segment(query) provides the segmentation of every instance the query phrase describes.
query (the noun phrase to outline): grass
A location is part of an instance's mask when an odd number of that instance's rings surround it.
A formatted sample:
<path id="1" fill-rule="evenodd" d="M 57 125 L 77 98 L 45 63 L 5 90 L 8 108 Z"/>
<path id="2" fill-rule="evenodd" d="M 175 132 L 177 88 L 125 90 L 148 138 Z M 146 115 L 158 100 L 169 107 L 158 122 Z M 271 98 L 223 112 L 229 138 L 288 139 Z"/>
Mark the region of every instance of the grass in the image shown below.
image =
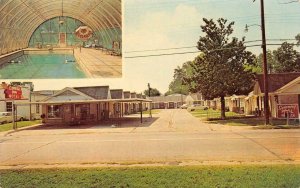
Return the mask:
<path id="1" fill-rule="evenodd" d="M 261 126 L 261 128 L 297 128 L 298 126 L 295 127 L 295 125 L 299 125 L 299 123 L 298 122 L 294 120 L 290 120 L 290 126 L 283 126 L 286 125 L 286 120 L 276 119 L 269 120 L 272 126 L 269 126 L 265 127 L 264 124 L 265 121 L 264 118 L 241 118 L 239 119 L 235 119 L 217 120 L 211 121 L 211 123 L 215 123 L 227 125 L 232 126 Z"/>
<path id="2" fill-rule="evenodd" d="M 209 110 L 197 109 L 193 110 L 195 111 L 190 111 L 190 113 L 194 116 L 198 118 L 205 119 L 207 120 L 210 119 L 220 118 L 221 116 L 221 112 L 219 110 L 207 109 Z M 233 112 L 227 112 L 225 113 L 226 117 L 240 117 L 243 115 Z"/>
<path id="3" fill-rule="evenodd" d="M 67 169 L 39 169 L 17 170 L 0 170 L 0 187 L 10 188 L 30 188 L 41 187 L 45 188 L 50 187 L 57 187 L 61 188 L 68 187 L 99 187 L 103 188 L 108 187 L 120 188 L 131 187 L 202 187 L 279 187 L 298 188 L 300 185 L 300 165 L 290 165 L 252 166 L 198 166 L 176 167 L 172 166 L 164 167 L 128 167 L 106 168 L 97 168 L 81 169 L 77 168 Z"/>
<path id="4" fill-rule="evenodd" d="M 37 124 L 40 124 L 41 122 L 41 120 L 36 120 L 32 121 L 21 121 L 17 122 L 17 127 L 20 128 L 29 126 Z M 0 125 L 0 132 L 8 131 L 13 129 L 13 124 L 11 123 L 6 123 L 8 124 L 4 124 Z"/>
<path id="5" fill-rule="evenodd" d="M 195 110 L 190 112 L 192 115 L 198 118 L 209 121 L 209 123 L 214 123 L 232 126 L 258 126 L 258 128 L 263 129 L 278 129 L 276 128 L 285 129 L 291 129 L 300 128 L 300 126 L 295 126 L 300 124 L 299 123 L 299 122 L 294 120 L 290 120 L 289 125 L 290 126 L 286 126 L 286 120 L 278 119 L 272 119 L 270 120 L 271 126 L 264 126 L 264 121 L 265 121 L 263 117 L 255 118 L 257 117 L 245 117 L 244 115 L 233 112 L 226 112 L 226 117 L 229 119 L 222 120 L 217 118 L 220 118 L 220 111 L 211 109 L 205 110 L 201 109 L 197 109 Z"/>

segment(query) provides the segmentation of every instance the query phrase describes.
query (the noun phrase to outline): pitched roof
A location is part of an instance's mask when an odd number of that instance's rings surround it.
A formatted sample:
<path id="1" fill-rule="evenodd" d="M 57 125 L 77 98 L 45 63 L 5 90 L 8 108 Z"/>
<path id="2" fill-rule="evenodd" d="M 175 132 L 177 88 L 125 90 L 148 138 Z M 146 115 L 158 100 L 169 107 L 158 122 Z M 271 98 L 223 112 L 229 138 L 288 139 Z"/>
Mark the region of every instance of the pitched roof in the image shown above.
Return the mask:
<path id="1" fill-rule="evenodd" d="M 52 102 L 57 101 L 55 102 L 61 101 L 65 101 L 82 100 L 93 100 L 93 98 L 73 88 L 67 87 L 62 90 L 58 92 L 57 92 L 51 96 L 47 97 L 43 99 L 42 100 L 42 101 L 46 102 Z"/>
<path id="2" fill-rule="evenodd" d="M 93 86 L 89 87 L 75 87 L 73 88 L 95 99 L 111 99 L 110 90 L 109 91 L 109 86 Z"/>
<path id="3" fill-rule="evenodd" d="M 130 91 L 126 91 L 122 92 L 124 93 L 124 98 L 127 99 L 131 97 Z"/>
<path id="4" fill-rule="evenodd" d="M 40 90 L 36 91 L 33 91 L 32 94 L 37 95 L 43 95 L 50 96 L 56 94 L 54 93 L 61 91 L 59 90 Z"/>
<path id="5" fill-rule="evenodd" d="M 136 94 L 136 98 L 142 98 L 142 94 Z"/>
<path id="6" fill-rule="evenodd" d="M 202 95 L 199 93 L 191 93 L 190 95 L 194 101 L 198 101 L 202 100 Z"/>
<path id="7" fill-rule="evenodd" d="M 132 93 L 131 94 L 131 98 L 136 98 L 136 93 L 134 92 Z"/>
<path id="8" fill-rule="evenodd" d="M 300 72 L 297 72 L 293 73 L 283 73 L 269 74 L 268 77 L 268 88 L 269 92 L 274 92 L 290 82 L 295 79 L 299 77 L 300 77 Z M 257 75 L 257 79 L 260 89 L 262 93 L 264 92 L 264 88 L 263 75 L 261 74 L 259 75 Z"/>
<path id="9" fill-rule="evenodd" d="M 154 102 L 178 102 L 185 101 L 186 97 L 185 95 L 179 96 L 178 95 L 174 96 L 170 95 L 172 96 L 162 96 L 150 97 L 149 99 L 153 101 Z"/>
<path id="10" fill-rule="evenodd" d="M 123 99 L 124 98 L 123 94 L 123 90 L 121 89 L 113 89 L 111 90 L 110 91 L 112 100 L 113 99 Z"/>

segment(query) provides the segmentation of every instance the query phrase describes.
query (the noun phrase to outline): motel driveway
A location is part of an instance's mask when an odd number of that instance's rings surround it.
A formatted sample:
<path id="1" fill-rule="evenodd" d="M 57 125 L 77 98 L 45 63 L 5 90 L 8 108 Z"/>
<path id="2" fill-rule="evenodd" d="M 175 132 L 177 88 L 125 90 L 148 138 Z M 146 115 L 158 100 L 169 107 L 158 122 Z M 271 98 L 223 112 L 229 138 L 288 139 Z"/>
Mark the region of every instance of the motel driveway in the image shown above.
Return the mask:
<path id="1" fill-rule="evenodd" d="M 176 165 L 193 164 L 264 163 L 300 163 L 300 130 L 253 130 L 249 128 L 241 128 L 227 127 L 223 125 L 213 125 L 202 122 L 191 115 L 185 110 L 173 109 L 175 110 L 163 110 L 158 114 L 154 114 L 153 123 L 149 118 L 145 118 L 145 123 L 141 125 L 136 125 L 113 128 L 106 126 L 102 127 L 96 126 L 87 128 L 61 129 L 37 129 L 25 130 L 8 134 L 1 134 L 0 139 L 0 168 L 16 168 L 74 166 L 90 166 L 126 164 L 172 164 Z"/>

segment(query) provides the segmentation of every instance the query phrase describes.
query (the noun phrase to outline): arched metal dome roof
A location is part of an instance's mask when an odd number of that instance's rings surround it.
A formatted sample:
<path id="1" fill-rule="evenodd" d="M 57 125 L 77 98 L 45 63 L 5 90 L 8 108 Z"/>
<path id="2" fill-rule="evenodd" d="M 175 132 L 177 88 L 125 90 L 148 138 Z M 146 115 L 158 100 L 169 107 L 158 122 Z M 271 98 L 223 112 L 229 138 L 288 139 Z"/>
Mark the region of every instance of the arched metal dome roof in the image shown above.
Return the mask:
<path id="1" fill-rule="evenodd" d="M 68 16 L 79 20 L 96 31 L 109 28 L 122 28 L 121 4 L 121 0 L 0 0 L 0 55 L 4 54 L 27 47 L 31 36 L 37 27 L 44 22 L 52 18 L 60 16 Z"/>

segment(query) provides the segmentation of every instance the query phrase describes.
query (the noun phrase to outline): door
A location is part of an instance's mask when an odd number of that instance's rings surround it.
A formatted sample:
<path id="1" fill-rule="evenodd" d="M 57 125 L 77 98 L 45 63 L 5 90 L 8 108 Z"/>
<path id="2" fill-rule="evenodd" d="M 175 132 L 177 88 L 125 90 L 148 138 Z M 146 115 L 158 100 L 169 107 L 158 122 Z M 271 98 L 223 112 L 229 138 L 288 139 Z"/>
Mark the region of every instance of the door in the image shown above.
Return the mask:
<path id="1" fill-rule="evenodd" d="M 298 102 L 299 114 L 300 112 L 300 93 L 298 96 Z"/>
<path id="2" fill-rule="evenodd" d="M 59 33 L 59 43 L 60 47 L 66 47 L 66 33 Z"/>

